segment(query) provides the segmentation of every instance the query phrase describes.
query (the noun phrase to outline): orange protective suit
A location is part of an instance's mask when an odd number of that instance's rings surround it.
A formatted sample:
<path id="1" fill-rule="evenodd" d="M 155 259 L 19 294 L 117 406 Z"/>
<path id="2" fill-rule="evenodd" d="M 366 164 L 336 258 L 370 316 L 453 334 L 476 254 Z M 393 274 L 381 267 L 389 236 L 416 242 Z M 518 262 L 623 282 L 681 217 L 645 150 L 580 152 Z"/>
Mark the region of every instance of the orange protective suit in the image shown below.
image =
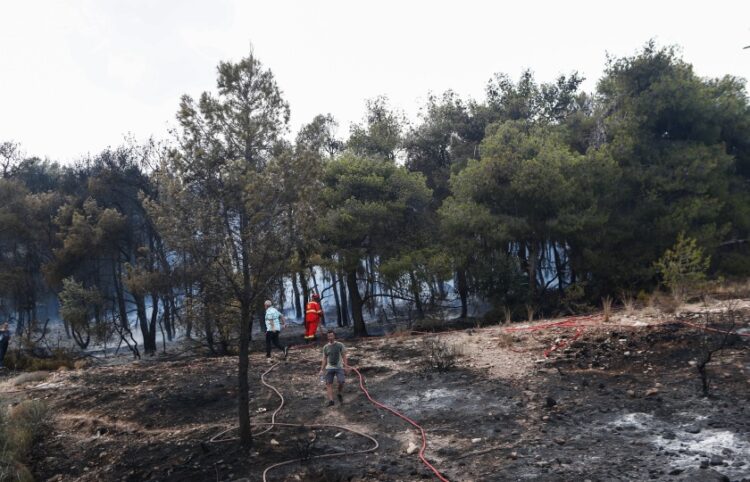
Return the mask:
<path id="1" fill-rule="evenodd" d="M 322 322 L 323 312 L 319 303 L 311 300 L 306 304 L 305 319 L 305 339 L 310 340 L 314 339 L 319 325 Z"/>

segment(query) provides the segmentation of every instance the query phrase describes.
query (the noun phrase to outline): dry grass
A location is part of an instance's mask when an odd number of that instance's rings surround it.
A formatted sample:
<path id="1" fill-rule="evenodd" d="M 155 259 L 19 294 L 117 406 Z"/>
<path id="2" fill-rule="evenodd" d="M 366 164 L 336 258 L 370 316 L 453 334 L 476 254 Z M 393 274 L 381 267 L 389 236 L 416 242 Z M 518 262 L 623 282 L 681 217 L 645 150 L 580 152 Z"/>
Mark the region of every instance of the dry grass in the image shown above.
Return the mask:
<path id="1" fill-rule="evenodd" d="M 509 326 L 512 321 L 512 313 L 513 315 L 512 309 L 507 306 L 503 306 L 504 325 Z"/>
<path id="2" fill-rule="evenodd" d="M 17 481 L 25 482 L 34 480 L 29 470 L 23 465 L 27 458 L 33 446 L 45 429 L 48 410 L 44 402 L 27 400 L 8 410 L 0 415 L 0 480 Z"/>
<path id="3" fill-rule="evenodd" d="M 74 362 L 73 367 L 77 370 L 79 370 L 87 368 L 91 366 L 92 362 L 88 359 L 79 359 Z"/>
<path id="4" fill-rule="evenodd" d="M 613 302 L 613 298 L 609 296 L 602 297 L 602 305 L 604 320 L 602 321 L 606 322 L 610 321 L 610 319 L 612 312 Z"/>
<path id="5" fill-rule="evenodd" d="M 43 381 L 47 379 L 50 373 L 46 371 L 36 371 L 32 372 L 23 373 L 14 378 L 11 383 L 16 386 L 18 386 L 26 383 Z"/>
<path id="6" fill-rule="evenodd" d="M 625 310 L 626 314 L 631 314 L 635 311 L 636 305 L 636 300 L 633 295 L 627 292 L 623 292 L 621 295 L 620 300 L 622 303 Z"/>
<path id="7" fill-rule="evenodd" d="M 54 371 L 62 367 L 73 369 L 76 358 L 76 353 L 66 350 L 53 350 L 51 356 L 43 358 L 29 356 L 18 350 L 12 350 L 7 353 L 4 364 L 10 369 L 24 371 Z"/>
<path id="8" fill-rule="evenodd" d="M 662 313 L 668 314 L 672 314 L 676 313 L 682 304 L 678 299 L 671 295 L 657 292 L 652 294 L 649 301 L 649 306 L 657 310 Z"/>
<path id="9" fill-rule="evenodd" d="M 496 338 L 498 347 L 505 348 L 511 347 L 516 341 L 515 337 L 508 333 L 500 332 Z"/>
<path id="10" fill-rule="evenodd" d="M 439 330 L 443 328 L 445 324 L 444 320 L 432 318 L 425 318 L 416 322 L 413 329 L 417 331 L 421 331 L 426 332 Z"/>
<path id="11" fill-rule="evenodd" d="M 402 339 L 406 338 L 411 336 L 411 328 L 404 326 L 400 325 L 395 328 L 395 330 L 391 332 L 387 335 L 389 338 Z"/>
<path id="12" fill-rule="evenodd" d="M 719 280 L 706 283 L 704 286 L 705 291 L 710 295 L 718 299 L 743 299 L 750 298 L 750 279 L 746 280 L 740 281 L 733 281 Z"/>
<path id="13" fill-rule="evenodd" d="M 531 305 L 527 304 L 526 306 L 527 316 L 527 320 L 528 322 L 532 322 L 534 320 L 534 316 L 536 312 L 535 307 Z"/>

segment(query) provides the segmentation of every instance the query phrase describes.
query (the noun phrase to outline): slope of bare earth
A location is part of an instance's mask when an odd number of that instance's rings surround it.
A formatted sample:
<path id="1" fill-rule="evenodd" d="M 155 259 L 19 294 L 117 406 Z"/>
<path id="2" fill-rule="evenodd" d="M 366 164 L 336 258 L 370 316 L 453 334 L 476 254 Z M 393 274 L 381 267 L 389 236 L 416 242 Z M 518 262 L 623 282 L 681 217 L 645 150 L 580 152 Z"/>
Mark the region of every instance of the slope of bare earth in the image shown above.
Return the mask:
<path id="1" fill-rule="evenodd" d="M 417 420 L 425 429 L 428 441 L 426 457 L 450 481 L 557 480 L 750 480 L 750 340 L 744 336 L 729 337 L 729 346 L 715 355 L 708 368 L 712 378 L 712 397 L 702 398 L 695 362 L 702 352 L 702 332 L 669 316 L 642 312 L 630 315 L 617 315 L 606 324 L 596 317 L 577 327 L 554 327 L 509 333 L 503 326 L 460 330 L 434 335 L 405 335 L 347 341 L 352 365 L 361 369 L 372 397 Z M 236 418 L 236 358 L 192 358 L 139 361 L 52 374 L 45 380 L 15 386 L 10 379 L 0 383 L 0 395 L 7 404 L 30 398 L 44 399 L 51 408 L 50 432 L 35 446 L 31 468 L 39 480 L 73 481 L 208 480 L 261 480 L 265 467 L 294 458 L 369 448 L 369 440 L 339 429 L 279 427 L 257 437 L 253 448 L 245 451 L 232 442 L 211 443 L 212 436 L 233 425 Z M 370 454 L 341 456 L 291 464 L 268 471 L 268 480 L 395 481 L 436 480 L 435 476 L 421 464 L 414 449 L 422 443 L 416 431 L 404 421 L 372 405 L 359 390 L 353 373 L 342 404 L 324 408 L 323 386 L 318 379 L 319 351 L 309 347 L 296 349 L 267 374 L 267 381 L 277 387 L 285 401 L 276 421 L 300 424 L 335 424 L 370 434 L 379 441 L 379 448 Z M 256 342 L 252 357 L 251 401 L 254 422 L 267 422 L 280 402 L 276 394 L 260 383 L 260 374 L 272 367 Z M 459 351 L 458 365 L 445 373 L 425 368 L 429 341 L 436 338 Z M 746 300 L 732 305 L 742 331 L 750 327 L 750 303 Z M 690 320 L 696 315 L 686 312 L 679 319 Z M 555 346 L 547 359 L 542 353 Z"/>

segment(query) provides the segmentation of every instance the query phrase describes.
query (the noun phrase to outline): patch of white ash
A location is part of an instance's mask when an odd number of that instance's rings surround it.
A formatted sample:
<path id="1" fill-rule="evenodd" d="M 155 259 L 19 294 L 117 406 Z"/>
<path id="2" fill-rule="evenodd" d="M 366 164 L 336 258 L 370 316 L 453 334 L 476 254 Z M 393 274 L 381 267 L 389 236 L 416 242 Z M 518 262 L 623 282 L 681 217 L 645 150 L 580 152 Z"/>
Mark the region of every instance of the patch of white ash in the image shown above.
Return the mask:
<path id="1" fill-rule="evenodd" d="M 718 471 L 731 478 L 746 475 L 750 469 L 750 441 L 735 433 L 727 430 L 707 429 L 696 431 L 694 422 L 705 420 L 706 416 L 684 412 L 677 414 L 683 416 L 692 415 L 693 424 L 670 423 L 656 418 L 651 414 L 636 412 L 621 415 L 607 424 L 611 428 L 630 431 L 645 439 L 661 452 L 670 457 L 669 464 L 672 468 L 680 469 L 697 468 L 702 463 L 710 463 Z"/>
<path id="2" fill-rule="evenodd" d="M 415 394 L 405 395 L 395 398 L 390 401 L 393 406 L 400 410 L 412 410 L 416 409 L 421 410 L 427 409 L 429 410 L 454 409 L 459 400 L 463 406 L 470 402 L 480 402 L 480 397 L 467 391 L 462 389 L 439 388 L 427 389 Z"/>
<path id="3" fill-rule="evenodd" d="M 621 416 L 609 423 L 611 426 L 645 431 L 654 427 L 654 417 L 646 413 L 636 412 L 634 413 L 629 413 Z"/>
<path id="4" fill-rule="evenodd" d="M 680 430 L 675 430 L 675 437 L 664 438 L 663 436 L 657 436 L 651 442 L 657 447 L 674 454 L 671 466 L 678 468 L 696 467 L 704 459 L 713 460 L 716 464 L 719 471 L 728 477 L 747 475 L 749 469 L 747 464 L 750 459 L 750 442 L 727 430 L 706 429 L 697 434 L 693 434 Z"/>

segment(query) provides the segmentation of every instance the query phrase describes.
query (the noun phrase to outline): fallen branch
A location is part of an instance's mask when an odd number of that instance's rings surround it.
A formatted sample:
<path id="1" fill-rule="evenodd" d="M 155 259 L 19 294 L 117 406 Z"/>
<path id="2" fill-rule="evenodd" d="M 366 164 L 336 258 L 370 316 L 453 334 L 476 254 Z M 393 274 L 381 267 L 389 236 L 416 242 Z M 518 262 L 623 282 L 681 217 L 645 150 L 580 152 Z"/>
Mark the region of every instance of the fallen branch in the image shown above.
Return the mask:
<path id="1" fill-rule="evenodd" d="M 510 447 L 507 444 L 501 445 L 491 447 L 487 449 L 482 450 L 468 453 L 454 458 L 454 460 L 458 460 L 466 458 L 485 454 L 500 449 L 508 448 Z"/>

